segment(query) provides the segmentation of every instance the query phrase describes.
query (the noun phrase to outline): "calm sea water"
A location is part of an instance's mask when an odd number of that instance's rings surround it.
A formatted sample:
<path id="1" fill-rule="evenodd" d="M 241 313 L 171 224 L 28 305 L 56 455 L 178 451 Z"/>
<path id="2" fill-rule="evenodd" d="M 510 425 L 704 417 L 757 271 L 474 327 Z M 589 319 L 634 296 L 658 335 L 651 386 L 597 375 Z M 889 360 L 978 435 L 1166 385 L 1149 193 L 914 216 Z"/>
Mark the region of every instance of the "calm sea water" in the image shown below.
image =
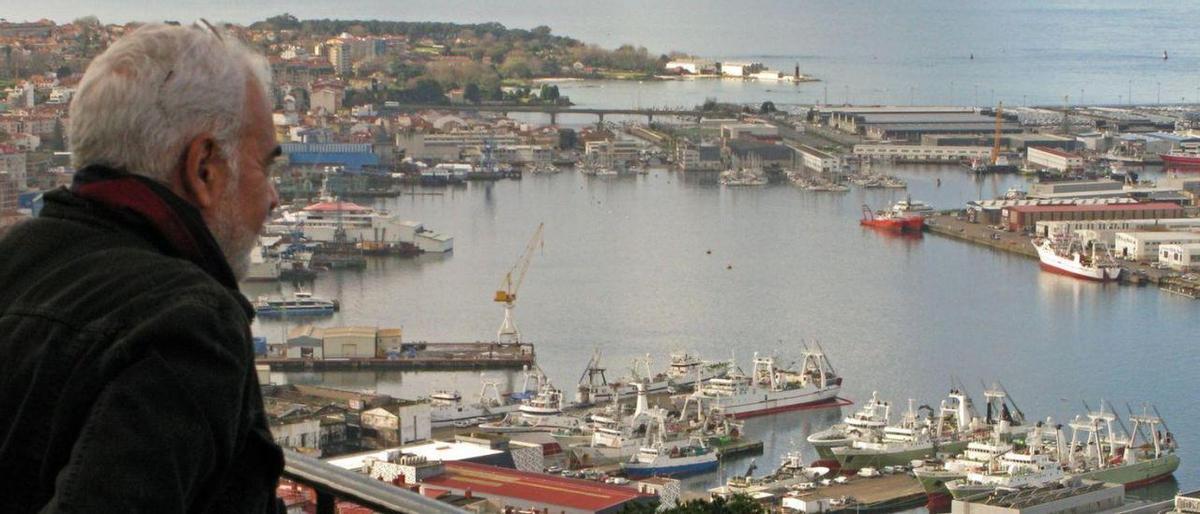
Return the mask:
<path id="1" fill-rule="evenodd" d="M 1196 302 L 1145 288 L 1087 283 L 1040 271 L 1033 260 L 928 235 L 917 239 L 890 237 L 857 226 L 861 205 L 883 206 L 902 198 L 903 192 L 856 190 L 842 195 L 801 191 L 786 185 L 733 190 L 677 173 L 657 171 L 641 178 L 597 179 L 570 173 L 446 189 L 441 196 L 405 196 L 376 204 L 456 237 L 452 255 L 373 260 L 366 271 L 323 275 L 314 285 L 316 294 L 341 298 L 343 311 L 324 323 L 402 326 L 408 340 L 472 341 L 493 338 L 503 312 L 490 298 L 539 222 L 546 222 L 544 248 L 535 255 L 515 313 L 525 338 L 538 344 L 539 361 L 556 385 L 571 391 L 593 349 L 601 349 L 611 375 L 625 374 L 633 358 L 650 354 L 661 367 L 671 350 L 688 349 L 710 358 L 736 358 L 746 369 L 754 351 L 797 359 L 803 343 L 819 341 L 846 382 L 844 396 L 860 402 L 874 391 L 902 406 L 908 398 L 935 405 L 957 377 L 981 400 L 982 382 L 1002 381 L 1029 417 L 1062 420 L 1103 399 L 1119 405 L 1155 402 L 1180 439 L 1185 464 L 1177 475 L 1184 485 L 1200 485 L 1194 384 L 1200 359 L 1194 350 L 1199 325 Z M 341 373 L 292 374 L 276 377 L 414 397 L 448 386 L 472 394 L 479 386 L 479 373 Z M 912 196 L 946 209 L 976 198 L 1000 195 L 1020 178 L 993 177 L 977 182 L 958 167 L 906 166 L 887 170 L 907 178 Z M 805 435 L 836 420 L 841 414 L 824 410 L 749 421 L 748 430 L 769 440 L 768 455 L 760 458 L 764 470 Z M 258 322 L 255 332 L 277 341 L 288 325 Z M 519 373 L 486 375 L 519 386 Z M 728 465 L 734 473 L 744 472 L 745 461 Z"/>
<path id="2" fill-rule="evenodd" d="M 665 0 L 656 2 L 535 0 L 520 2 L 478 2 L 467 0 L 415 0 L 398 3 L 375 0 L 266 0 L 255 3 L 189 0 L 163 3 L 121 0 L 86 6 L 69 0 L 52 0 L 6 7 L 4 16 L 11 20 L 49 18 L 66 21 L 91 13 L 108 23 L 135 20 L 190 20 L 193 16 L 247 23 L 287 11 L 301 18 L 381 19 L 480 22 L 496 21 L 512 27 L 550 26 L 555 32 L 609 48 L 628 43 L 643 46 L 657 54 L 677 50 L 720 61 L 753 59 L 790 72 L 795 64 L 823 81 L 799 86 L 710 82 L 703 85 L 643 84 L 641 106 L 694 106 L 708 97 L 741 102 L 811 103 L 818 100 L 861 103 L 995 105 L 1040 104 L 1061 105 L 1066 94 L 1072 102 L 1116 104 L 1130 100 L 1141 103 L 1200 101 L 1200 50 L 1194 32 L 1200 21 L 1200 5 L 1184 2 L 1146 4 L 1132 0 L 1103 2 L 1083 0 L 989 4 L 947 1 L 879 2 L 864 0 L 757 1 Z M 635 89 L 613 85 L 621 94 L 595 94 L 572 86 L 563 91 L 578 103 L 630 106 L 640 103 Z M 1166 49 L 1171 59 L 1160 58 Z"/>

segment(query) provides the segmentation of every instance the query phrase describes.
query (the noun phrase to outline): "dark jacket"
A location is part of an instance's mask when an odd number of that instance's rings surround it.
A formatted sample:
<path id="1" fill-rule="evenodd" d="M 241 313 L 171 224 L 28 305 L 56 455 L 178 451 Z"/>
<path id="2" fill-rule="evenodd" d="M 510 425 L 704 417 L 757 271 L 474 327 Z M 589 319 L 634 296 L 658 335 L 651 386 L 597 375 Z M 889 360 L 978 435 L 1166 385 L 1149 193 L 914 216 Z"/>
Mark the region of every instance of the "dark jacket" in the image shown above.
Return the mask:
<path id="1" fill-rule="evenodd" d="M 190 255 L 173 243 L 181 236 L 130 209 L 116 208 L 64 189 L 47 193 L 41 216 L 12 228 L 0 241 L 0 478 L 0 512 L 101 512 L 206 513 L 275 512 L 274 490 L 282 467 L 282 454 L 269 432 L 255 371 L 249 325 L 253 312 L 196 210 L 161 186 L 147 184 L 161 206 L 189 232 L 184 237 L 198 244 Z"/>

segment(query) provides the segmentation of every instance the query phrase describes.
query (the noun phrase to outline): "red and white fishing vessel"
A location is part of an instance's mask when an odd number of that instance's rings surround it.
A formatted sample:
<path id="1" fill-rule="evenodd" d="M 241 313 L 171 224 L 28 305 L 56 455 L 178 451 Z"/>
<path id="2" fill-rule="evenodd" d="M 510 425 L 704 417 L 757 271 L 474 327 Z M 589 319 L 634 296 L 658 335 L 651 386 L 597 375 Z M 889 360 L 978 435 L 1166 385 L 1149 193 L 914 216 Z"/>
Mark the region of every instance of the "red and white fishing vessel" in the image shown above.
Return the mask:
<path id="1" fill-rule="evenodd" d="M 1187 140 L 1180 143 L 1180 148 L 1165 154 L 1159 154 L 1164 164 L 1169 167 L 1175 166 L 1180 167 L 1200 167 L 1200 140 Z"/>
<path id="2" fill-rule="evenodd" d="M 896 203 L 890 210 L 874 212 L 865 203 L 862 208 L 863 215 L 859 225 L 899 232 L 911 232 L 918 233 L 923 230 L 925 217 L 933 212 L 932 208 L 923 202 L 907 199 Z"/>
<path id="3" fill-rule="evenodd" d="M 1159 154 L 1165 165 L 1172 166 L 1200 167 L 1200 154 L 1192 153 L 1170 153 L 1166 154 Z"/>
<path id="4" fill-rule="evenodd" d="M 1040 266 L 1043 270 L 1075 277 L 1103 282 L 1116 280 L 1120 275 L 1121 269 L 1106 245 L 1102 242 L 1095 241 L 1085 244 L 1074 238 L 1060 238 L 1057 243 L 1048 238 L 1037 238 L 1032 241 L 1040 258 Z"/>

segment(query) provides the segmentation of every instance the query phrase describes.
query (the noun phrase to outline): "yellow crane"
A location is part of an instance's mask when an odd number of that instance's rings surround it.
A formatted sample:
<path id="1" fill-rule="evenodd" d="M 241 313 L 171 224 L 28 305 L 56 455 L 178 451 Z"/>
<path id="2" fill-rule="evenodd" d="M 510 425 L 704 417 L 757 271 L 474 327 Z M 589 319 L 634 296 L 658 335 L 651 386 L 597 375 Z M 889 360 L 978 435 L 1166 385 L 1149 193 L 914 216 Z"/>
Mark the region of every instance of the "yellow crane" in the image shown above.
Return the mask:
<path id="1" fill-rule="evenodd" d="M 533 256 L 534 250 L 542 246 L 544 223 L 540 223 L 526 246 L 522 255 L 506 274 L 495 294 L 494 301 L 505 305 L 504 319 L 498 333 L 498 342 L 516 344 L 520 343 L 520 333 L 516 326 L 513 316 L 514 305 L 517 299 L 517 294 L 527 272 Z"/>

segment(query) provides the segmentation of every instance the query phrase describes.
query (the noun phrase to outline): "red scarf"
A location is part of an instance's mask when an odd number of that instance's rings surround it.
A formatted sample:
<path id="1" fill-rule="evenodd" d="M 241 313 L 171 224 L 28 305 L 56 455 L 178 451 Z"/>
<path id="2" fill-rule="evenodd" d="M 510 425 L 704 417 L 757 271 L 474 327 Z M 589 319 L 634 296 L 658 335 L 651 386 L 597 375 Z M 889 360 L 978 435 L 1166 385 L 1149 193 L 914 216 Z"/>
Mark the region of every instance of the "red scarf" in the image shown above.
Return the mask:
<path id="1" fill-rule="evenodd" d="M 197 209 L 162 185 L 148 178 L 101 166 L 90 166 L 78 171 L 75 175 L 71 190 L 76 196 L 98 204 L 118 214 L 135 217 L 145 224 L 158 239 L 158 246 L 168 254 L 192 261 L 227 287 L 237 289 L 236 280 L 223 254 Z"/>

